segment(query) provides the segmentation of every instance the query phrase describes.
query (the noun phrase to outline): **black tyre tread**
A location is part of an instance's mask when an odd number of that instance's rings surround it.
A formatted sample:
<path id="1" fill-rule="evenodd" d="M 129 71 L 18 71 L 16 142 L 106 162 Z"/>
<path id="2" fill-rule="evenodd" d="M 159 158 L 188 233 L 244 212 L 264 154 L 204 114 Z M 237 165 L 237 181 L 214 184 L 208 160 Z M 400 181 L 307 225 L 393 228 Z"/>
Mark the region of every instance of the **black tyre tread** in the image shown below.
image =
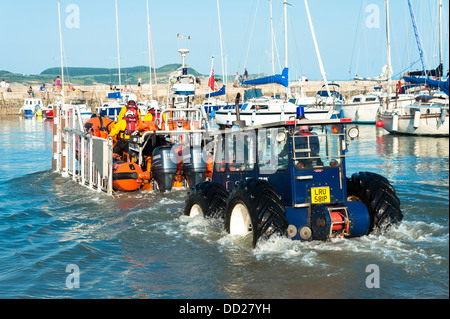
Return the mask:
<path id="1" fill-rule="evenodd" d="M 186 202 L 184 214 L 189 216 L 191 207 L 195 204 L 200 205 L 206 218 L 214 218 L 223 219 L 225 213 L 226 205 L 228 197 L 228 193 L 224 187 L 220 184 L 214 182 L 206 181 L 193 187 L 188 195 Z"/>
<path id="2" fill-rule="evenodd" d="M 358 183 L 360 187 L 365 187 L 367 192 L 367 196 L 371 196 L 370 191 L 371 193 L 372 189 L 378 189 L 375 187 L 372 185 L 383 184 L 385 188 L 389 188 L 392 193 L 396 194 L 395 188 L 394 188 L 386 178 L 378 174 L 369 172 L 361 172 L 352 175 L 352 181 Z"/>
<path id="3" fill-rule="evenodd" d="M 375 173 L 365 172 L 360 172 L 352 175 L 351 179 L 347 179 L 348 195 L 351 196 L 355 196 L 367 206 L 370 216 L 370 224 L 369 233 L 376 231 L 384 232 L 392 225 L 400 222 L 403 218 L 403 214 L 400 208 L 400 201 L 396 194 L 395 189 L 386 178 Z"/>
<path id="4" fill-rule="evenodd" d="M 225 218 L 225 226 L 227 231 L 230 232 L 230 225 L 231 211 L 236 204 L 241 202 L 246 205 L 251 216 L 253 229 L 253 247 L 255 247 L 258 240 L 263 239 L 267 239 L 275 234 L 286 235 L 288 223 L 286 217 L 286 211 L 284 206 L 281 201 L 281 197 L 274 186 L 268 182 L 257 179 L 250 179 L 238 183 L 228 200 Z"/>

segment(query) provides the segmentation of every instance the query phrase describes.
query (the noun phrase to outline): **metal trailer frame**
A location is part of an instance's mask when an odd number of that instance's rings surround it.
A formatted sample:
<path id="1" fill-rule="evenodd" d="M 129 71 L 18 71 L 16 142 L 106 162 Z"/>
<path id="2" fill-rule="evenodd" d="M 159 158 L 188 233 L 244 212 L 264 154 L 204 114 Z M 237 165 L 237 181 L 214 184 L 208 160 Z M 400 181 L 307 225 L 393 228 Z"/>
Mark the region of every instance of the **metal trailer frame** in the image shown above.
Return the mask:
<path id="1" fill-rule="evenodd" d="M 113 168 L 112 153 L 113 144 L 111 140 L 101 138 L 85 133 L 80 113 L 79 107 L 75 106 L 69 106 L 59 103 L 55 109 L 53 132 L 53 149 L 52 170 L 58 173 L 65 177 L 70 177 L 81 185 L 85 186 L 91 189 L 95 189 L 99 192 L 104 191 L 111 195 L 113 182 L 112 177 Z"/>

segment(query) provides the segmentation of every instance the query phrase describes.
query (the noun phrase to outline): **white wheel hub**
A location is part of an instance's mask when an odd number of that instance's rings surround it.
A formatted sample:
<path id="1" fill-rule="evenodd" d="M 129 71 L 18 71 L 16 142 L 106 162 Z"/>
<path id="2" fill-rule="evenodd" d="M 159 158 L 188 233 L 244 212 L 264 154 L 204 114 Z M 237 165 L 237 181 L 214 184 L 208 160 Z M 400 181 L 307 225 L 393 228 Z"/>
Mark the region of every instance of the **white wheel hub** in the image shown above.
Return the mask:
<path id="1" fill-rule="evenodd" d="M 193 218 L 199 215 L 203 216 L 203 211 L 199 204 L 195 204 L 191 207 L 189 217 Z"/>
<path id="2" fill-rule="evenodd" d="M 252 232 L 252 225 L 250 215 L 248 210 L 245 205 L 239 203 L 239 204 L 235 205 L 231 213 L 230 222 L 230 235 L 237 235 L 244 236 Z"/>

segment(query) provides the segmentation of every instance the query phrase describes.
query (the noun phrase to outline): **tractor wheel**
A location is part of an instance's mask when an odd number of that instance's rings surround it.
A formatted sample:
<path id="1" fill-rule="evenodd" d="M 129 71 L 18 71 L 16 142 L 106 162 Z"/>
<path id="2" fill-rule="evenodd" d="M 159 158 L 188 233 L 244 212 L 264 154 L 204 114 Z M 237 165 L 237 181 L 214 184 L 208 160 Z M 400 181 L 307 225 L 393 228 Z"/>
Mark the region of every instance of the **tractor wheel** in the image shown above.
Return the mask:
<path id="1" fill-rule="evenodd" d="M 352 175 L 351 179 L 347 179 L 347 184 L 348 200 L 354 200 L 363 202 L 368 209 L 370 216 L 370 223 L 369 234 L 375 231 L 382 232 L 386 231 L 391 226 L 400 223 L 403 218 L 403 214 L 400 208 L 400 201 L 396 194 L 394 187 L 390 184 L 388 180 L 382 176 L 371 172 L 360 172 Z"/>
<path id="2" fill-rule="evenodd" d="M 275 234 L 283 235 L 287 235 L 287 231 L 288 223 L 286 217 L 286 211 L 281 199 L 274 186 L 264 181 L 257 179 L 249 179 L 238 183 L 228 200 L 225 216 L 225 227 L 229 234 L 243 236 L 252 233 L 253 239 L 253 248 L 259 239 L 266 239 Z"/>
<path id="3" fill-rule="evenodd" d="M 194 218 L 195 215 L 202 214 L 206 218 L 216 218 L 223 219 L 227 201 L 228 193 L 222 185 L 214 182 L 205 181 L 193 187 L 186 202 L 184 214 Z"/>

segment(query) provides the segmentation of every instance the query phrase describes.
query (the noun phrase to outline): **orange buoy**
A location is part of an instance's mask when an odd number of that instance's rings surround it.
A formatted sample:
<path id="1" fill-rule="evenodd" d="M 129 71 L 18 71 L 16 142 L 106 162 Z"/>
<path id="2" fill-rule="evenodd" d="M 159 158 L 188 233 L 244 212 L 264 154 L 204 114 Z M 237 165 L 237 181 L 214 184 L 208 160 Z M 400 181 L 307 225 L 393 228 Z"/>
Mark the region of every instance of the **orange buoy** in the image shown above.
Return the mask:
<path id="1" fill-rule="evenodd" d="M 138 164 L 134 163 L 119 161 L 114 163 L 113 170 L 113 188 L 120 191 L 128 192 L 137 190 L 144 182 L 150 178 L 149 172 L 144 172 Z"/>

